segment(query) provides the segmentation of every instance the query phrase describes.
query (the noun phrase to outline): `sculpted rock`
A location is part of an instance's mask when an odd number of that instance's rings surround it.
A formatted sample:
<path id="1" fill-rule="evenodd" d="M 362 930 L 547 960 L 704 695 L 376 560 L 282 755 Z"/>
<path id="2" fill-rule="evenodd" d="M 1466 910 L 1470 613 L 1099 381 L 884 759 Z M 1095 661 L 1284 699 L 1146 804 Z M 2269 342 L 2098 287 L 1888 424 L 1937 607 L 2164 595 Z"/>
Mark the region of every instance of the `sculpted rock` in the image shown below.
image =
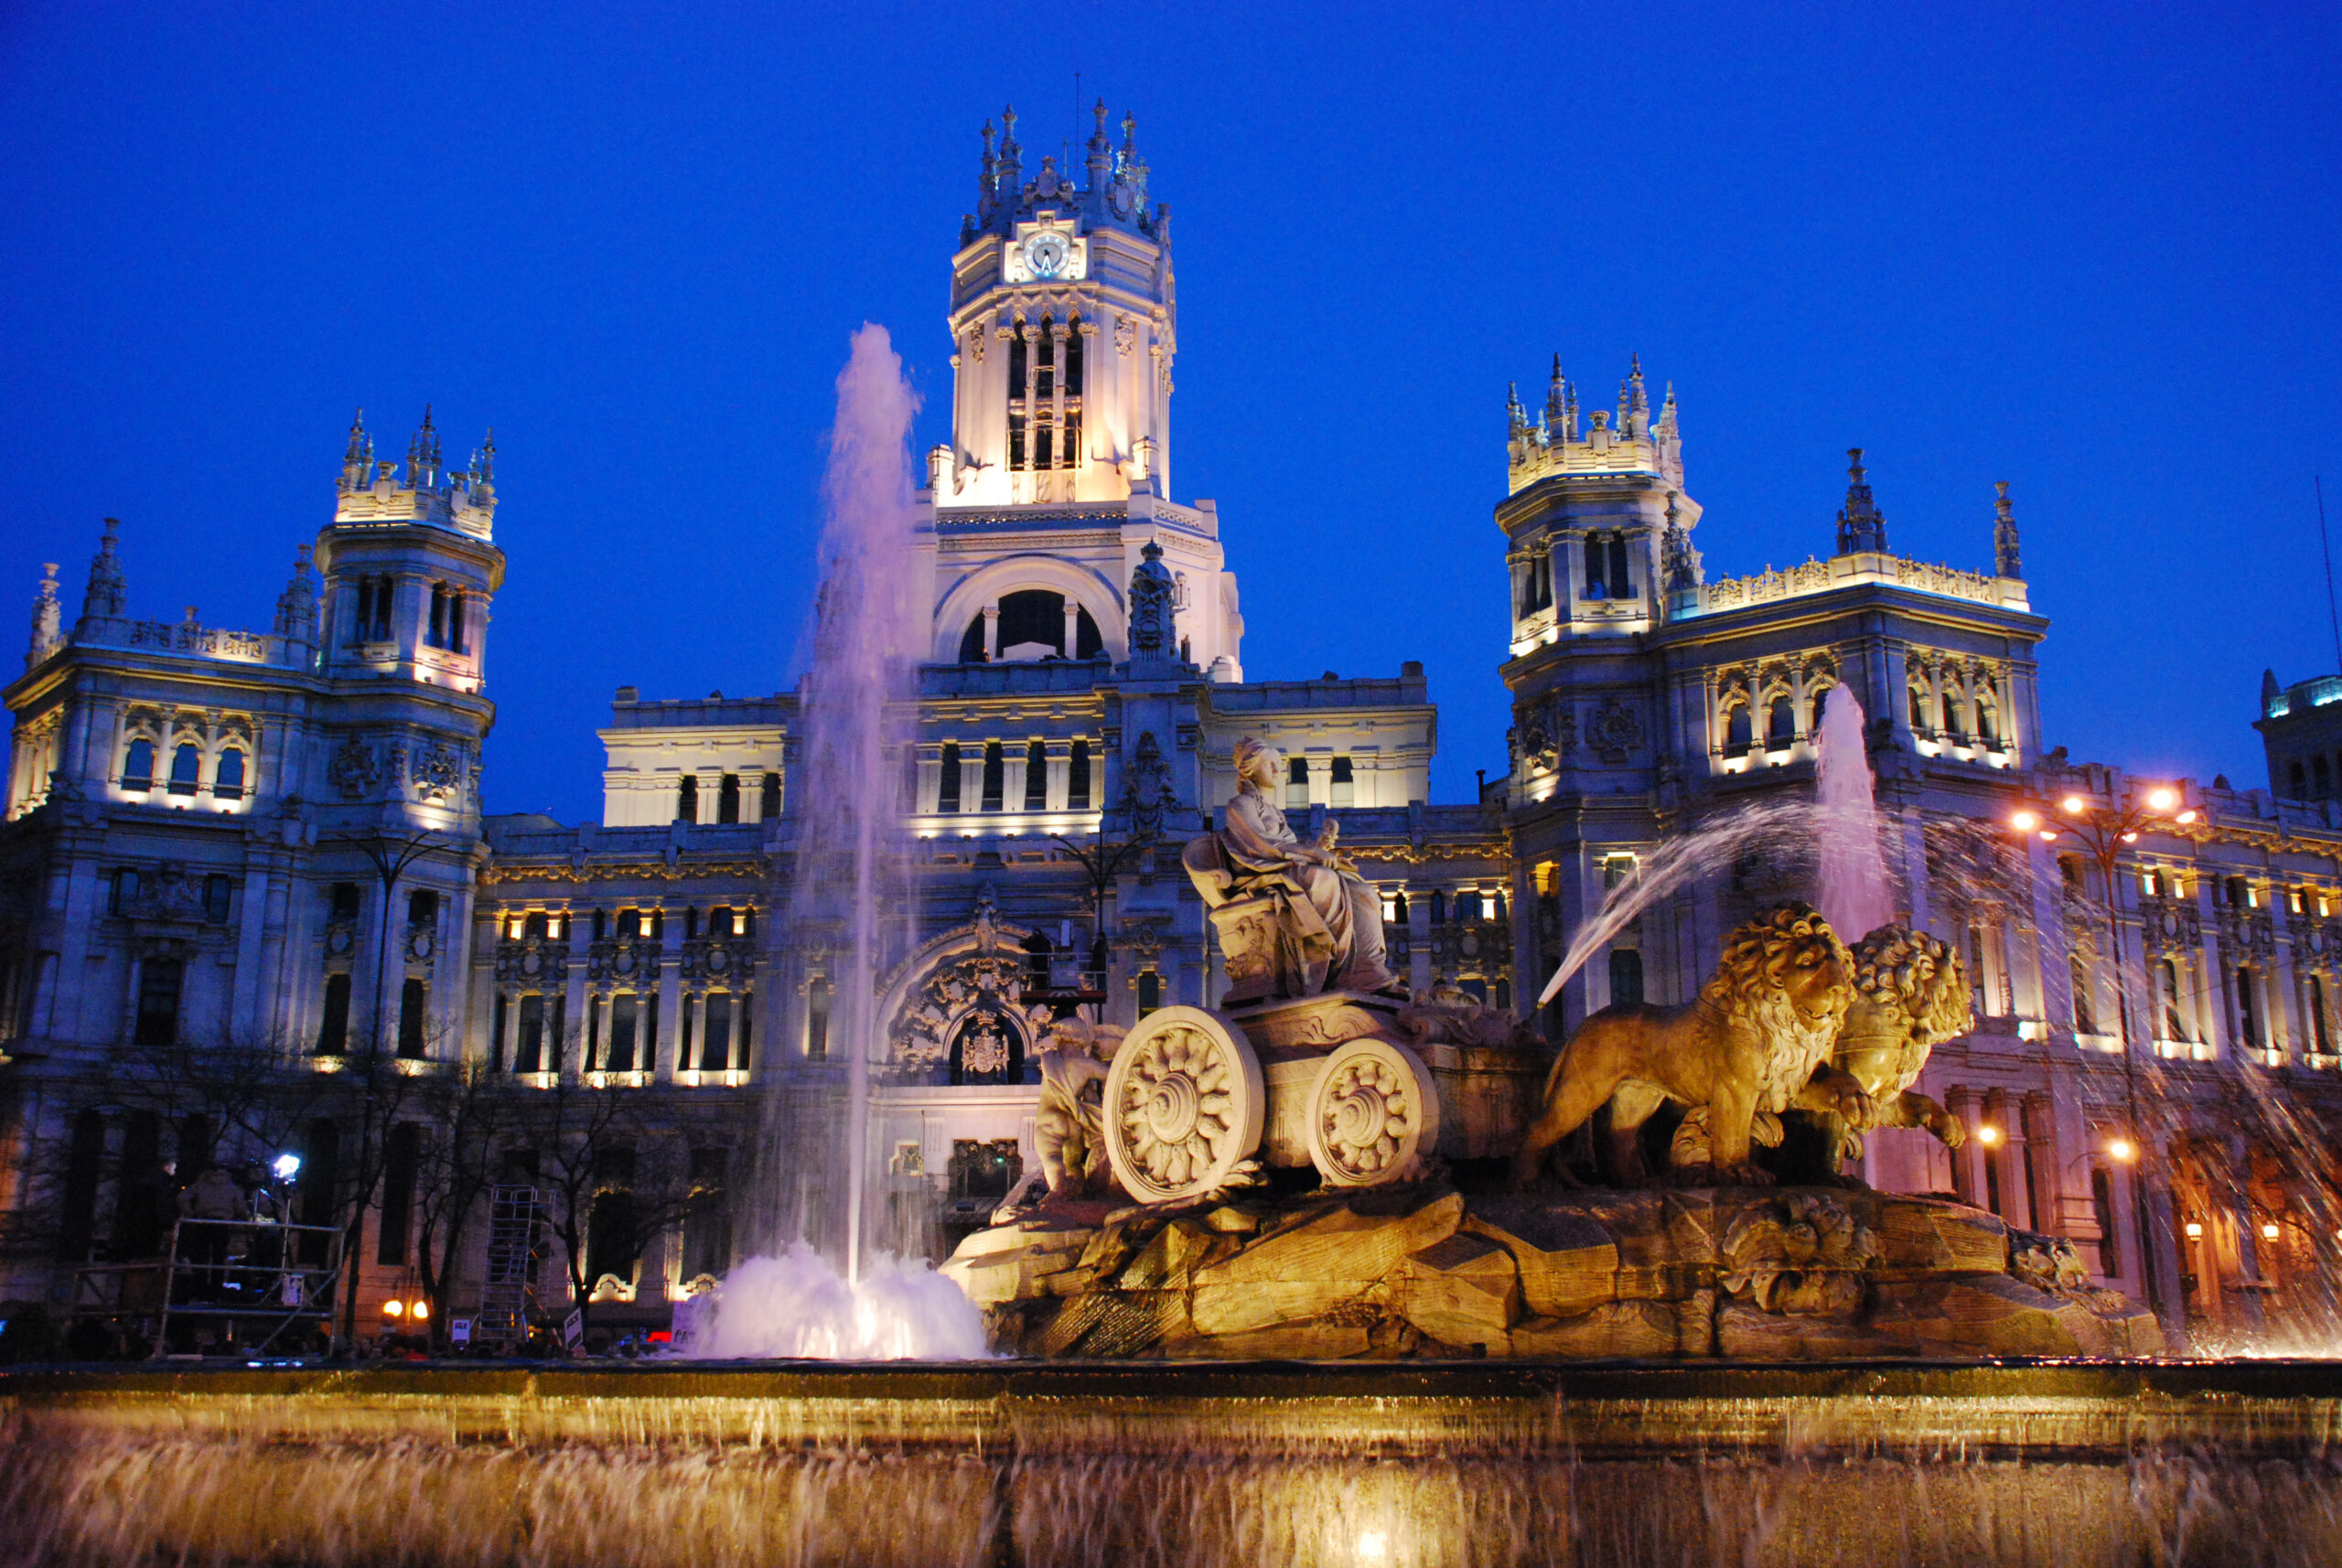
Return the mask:
<path id="1" fill-rule="evenodd" d="M 1052 1025 L 1047 1046 L 1037 1058 L 1042 1082 L 1035 1125 L 1035 1142 L 1050 1197 L 1104 1197 L 1112 1184 L 1103 1133 L 1102 1094 L 1110 1062 L 1124 1035 L 1119 1027 L 1068 1018 Z"/>
<path id="2" fill-rule="evenodd" d="M 1717 972 L 1692 1004 L 1669 1010 L 1634 1003 L 1605 1008 L 1580 1026 L 1548 1076 L 1542 1112 L 1514 1157 L 1513 1178 L 1522 1185 L 1538 1176 L 1547 1152 L 1609 1101 L 1615 1172 L 1629 1184 L 1641 1176 L 1638 1129 L 1667 1100 L 1705 1110 L 1708 1148 L 1704 1169 L 1676 1176 L 1729 1185 L 1770 1185 L 1772 1178 L 1750 1163 L 1749 1151 L 1759 1114 L 1777 1118 L 1794 1104 L 1862 1120 L 1870 1112 L 1868 1097 L 1852 1077 L 1831 1067 L 1828 1055 L 1853 994 L 1851 958 L 1825 920 L 1809 906 L 1790 903 L 1760 915 L 1728 936 Z"/>

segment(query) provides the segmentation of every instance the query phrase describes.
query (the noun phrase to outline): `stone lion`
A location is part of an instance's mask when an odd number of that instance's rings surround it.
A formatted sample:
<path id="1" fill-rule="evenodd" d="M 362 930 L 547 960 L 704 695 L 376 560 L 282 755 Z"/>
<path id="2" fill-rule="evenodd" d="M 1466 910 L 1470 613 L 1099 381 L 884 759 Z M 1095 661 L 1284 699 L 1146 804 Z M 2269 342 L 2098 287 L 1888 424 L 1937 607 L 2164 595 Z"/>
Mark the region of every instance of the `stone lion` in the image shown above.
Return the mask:
<path id="1" fill-rule="evenodd" d="M 1873 1103 L 1867 1119 L 1841 1121 L 1830 1141 L 1833 1171 L 1838 1158 L 1858 1157 L 1862 1151 L 1861 1129 L 1871 1127 L 1924 1127 L 1950 1148 L 1961 1147 L 1968 1135 L 1961 1121 L 1930 1098 L 1912 1090 L 1934 1046 L 1968 1032 L 1973 1022 L 1968 980 L 1959 953 L 1942 940 L 1896 924 L 1875 929 L 1852 950 L 1854 997 L 1841 1026 L 1832 1055 L 1832 1065 L 1857 1080 Z"/>
<path id="2" fill-rule="evenodd" d="M 1699 1175 L 1715 1185 L 1770 1185 L 1773 1178 L 1750 1162 L 1752 1128 L 1760 1113 L 1776 1118 L 1793 1105 L 1863 1122 L 1870 1112 L 1869 1097 L 1856 1080 L 1829 1065 L 1830 1049 L 1853 995 L 1852 957 L 1825 920 L 1808 905 L 1794 902 L 1767 911 L 1729 934 L 1716 972 L 1692 1004 L 1670 1009 L 1632 1003 L 1603 1009 L 1581 1024 L 1548 1075 L 1542 1111 L 1513 1156 L 1513 1179 L 1522 1186 L 1538 1176 L 1548 1151 L 1609 1102 L 1615 1170 L 1622 1182 L 1641 1178 L 1638 1128 L 1667 1100 L 1707 1111 L 1709 1166 Z"/>

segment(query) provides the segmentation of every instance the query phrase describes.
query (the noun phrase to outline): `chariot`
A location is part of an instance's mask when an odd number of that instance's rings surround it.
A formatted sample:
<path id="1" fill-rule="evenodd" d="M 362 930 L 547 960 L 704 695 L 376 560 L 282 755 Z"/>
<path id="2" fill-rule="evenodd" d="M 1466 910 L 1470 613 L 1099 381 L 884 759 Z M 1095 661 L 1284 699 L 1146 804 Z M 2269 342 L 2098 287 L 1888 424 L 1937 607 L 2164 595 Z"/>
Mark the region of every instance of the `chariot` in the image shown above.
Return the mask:
<path id="1" fill-rule="evenodd" d="M 1314 1166 L 1329 1187 L 1369 1187 L 1414 1177 L 1429 1157 L 1485 1158 L 1506 1155 L 1537 1110 L 1548 1058 L 1533 1042 L 1513 1034 L 1499 1041 L 1472 1038 L 1475 1026 L 1492 1015 L 1480 1008 L 1416 1007 L 1382 995 L 1336 992 L 1218 1010 L 1179 1004 L 1154 1011 L 1129 1033 L 1113 1057 L 1103 1088 L 1103 1139 L 1113 1173 L 1123 1190 L 1144 1204 L 1199 1198 L 1253 1179 L 1262 1166 Z"/>

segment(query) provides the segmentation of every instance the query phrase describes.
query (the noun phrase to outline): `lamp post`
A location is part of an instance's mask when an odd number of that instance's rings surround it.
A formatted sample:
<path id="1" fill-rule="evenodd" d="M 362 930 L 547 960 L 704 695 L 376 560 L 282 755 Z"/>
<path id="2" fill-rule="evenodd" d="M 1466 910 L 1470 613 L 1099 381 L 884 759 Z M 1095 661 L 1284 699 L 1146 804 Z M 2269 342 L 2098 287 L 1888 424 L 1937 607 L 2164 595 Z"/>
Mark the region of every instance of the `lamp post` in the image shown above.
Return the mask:
<path id="1" fill-rule="evenodd" d="M 2133 1165 L 2133 1197 L 2148 1305 L 2160 1319 L 2165 1311 L 2154 1260 L 2154 1229 L 2145 1187 L 2153 1143 L 2144 1134 L 2139 1102 L 2135 1051 L 2123 971 L 2125 961 L 2115 881 L 2118 864 L 2126 847 L 2136 843 L 2143 831 L 2192 825 L 2198 812 L 2184 806 L 2180 791 L 2167 785 L 2155 785 L 2102 804 L 2092 797 L 2069 791 L 2054 802 L 2032 802 L 2020 806 L 2008 819 L 2010 827 L 2050 843 L 2068 839 L 2086 851 L 2099 869 L 2111 950 L 2131 1139 L 2117 1141 L 2129 1147 Z M 2154 974 L 2143 970 L 2152 997 Z"/>

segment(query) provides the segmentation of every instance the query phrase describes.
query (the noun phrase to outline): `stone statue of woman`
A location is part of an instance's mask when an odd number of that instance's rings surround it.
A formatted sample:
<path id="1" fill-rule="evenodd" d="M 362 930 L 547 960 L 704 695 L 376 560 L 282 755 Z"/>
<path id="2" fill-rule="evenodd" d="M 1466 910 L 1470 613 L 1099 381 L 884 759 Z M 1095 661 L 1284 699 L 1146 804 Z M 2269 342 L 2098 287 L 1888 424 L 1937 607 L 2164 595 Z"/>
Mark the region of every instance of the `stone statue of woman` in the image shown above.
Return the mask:
<path id="1" fill-rule="evenodd" d="M 1286 762 L 1273 747 L 1247 736 L 1233 750 L 1240 791 L 1226 809 L 1222 829 L 1191 844 L 1186 859 L 1189 872 L 1209 908 L 1265 895 L 1280 904 L 1275 958 L 1257 955 L 1273 967 L 1287 995 L 1306 994 L 1330 988 L 1404 994 L 1387 965 L 1379 894 L 1336 849 L 1339 824 L 1329 818 L 1317 840 L 1305 843 L 1295 835 L 1272 794 L 1281 784 Z M 1230 950 L 1230 974 L 1236 975 L 1240 956 Z"/>

